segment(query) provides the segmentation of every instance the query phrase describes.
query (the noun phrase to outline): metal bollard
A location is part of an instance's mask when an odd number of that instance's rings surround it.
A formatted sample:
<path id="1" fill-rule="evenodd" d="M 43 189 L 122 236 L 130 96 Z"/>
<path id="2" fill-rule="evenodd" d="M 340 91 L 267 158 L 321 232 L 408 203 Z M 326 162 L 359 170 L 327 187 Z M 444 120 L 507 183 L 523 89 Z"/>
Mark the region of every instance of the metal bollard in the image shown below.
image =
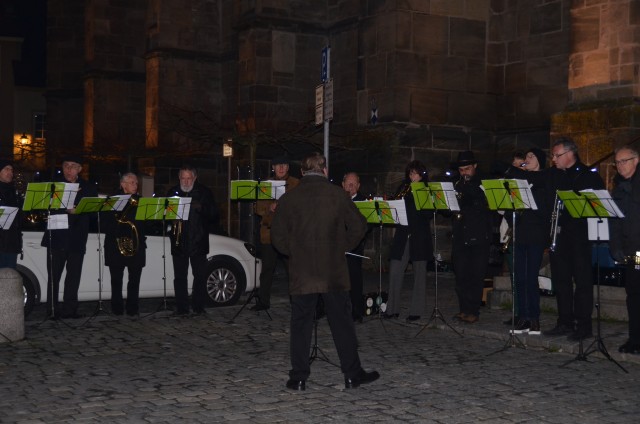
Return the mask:
<path id="1" fill-rule="evenodd" d="M 10 268 L 0 268 L 0 343 L 18 341 L 24 339 L 25 328 L 24 321 L 24 295 L 22 279 L 21 275 L 15 270 Z"/>

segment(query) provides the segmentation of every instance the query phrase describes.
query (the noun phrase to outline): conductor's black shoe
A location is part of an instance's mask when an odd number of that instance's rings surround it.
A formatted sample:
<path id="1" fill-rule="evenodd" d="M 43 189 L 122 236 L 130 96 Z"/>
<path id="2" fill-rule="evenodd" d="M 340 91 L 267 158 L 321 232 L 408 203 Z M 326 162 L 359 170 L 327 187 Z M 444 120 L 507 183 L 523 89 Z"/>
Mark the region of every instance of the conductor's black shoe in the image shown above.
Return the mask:
<path id="1" fill-rule="evenodd" d="M 411 322 L 416 321 L 420 319 L 420 316 L 414 315 L 410 315 L 406 318 L 406 322 Z"/>
<path id="2" fill-rule="evenodd" d="M 553 329 L 546 331 L 543 332 L 544 335 L 549 336 L 562 336 L 571 334 L 575 331 L 572 327 L 562 324 L 557 324 Z"/>
<path id="3" fill-rule="evenodd" d="M 568 340 L 574 341 L 578 341 L 586 339 L 592 337 L 592 331 L 587 329 L 578 329 L 567 337 Z"/>
<path id="4" fill-rule="evenodd" d="M 640 344 L 634 343 L 627 341 L 627 342 L 619 347 L 618 350 L 621 353 L 636 354 L 640 354 Z"/>
<path id="5" fill-rule="evenodd" d="M 289 379 L 286 384 L 286 387 L 291 390 L 300 391 L 304 391 L 306 388 L 306 384 L 305 380 L 299 380 Z"/>
<path id="6" fill-rule="evenodd" d="M 367 384 L 372 382 L 378 379 L 380 375 L 377 371 L 367 372 L 361 369 L 357 376 L 350 378 L 345 378 L 345 388 L 347 389 L 356 388 L 363 384 Z"/>
<path id="7" fill-rule="evenodd" d="M 260 302 L 250 308 L 251 311 L 261 311 L 270 309 L 270 306 L 264 304 Z"/>

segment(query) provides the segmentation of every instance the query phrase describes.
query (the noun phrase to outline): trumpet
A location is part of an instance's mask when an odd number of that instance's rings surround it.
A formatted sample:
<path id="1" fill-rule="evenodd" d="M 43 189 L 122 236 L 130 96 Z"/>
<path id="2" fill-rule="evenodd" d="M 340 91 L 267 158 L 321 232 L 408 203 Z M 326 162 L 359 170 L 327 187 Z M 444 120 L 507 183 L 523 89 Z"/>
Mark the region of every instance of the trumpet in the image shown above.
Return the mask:
<path id="1" fill-rule="evenodd" d="M 121 255 L 128 257 L 134 256 L 137 253 L 139 245 L 139 236 L 137 228 L 133 222 L 127 219 L 127 214 L 130 208 L 138 206 L 138 198 L 136 195 L 132 195 L 127 205 L 116 220 L 119 227 L 124 227 L 122 232 L 127 234 L 116 238 L 116 244 Z"/>
<path id="2" fill-rule="evenodd" d="M 179 247 L 183 229 L 183 220 L 177 220 L 173 222 L 172 229 L 171 229 L 173 237 L 175 241 L 175 247 Z"/>
<path id="3" fill-rule="evenodd" d="M 560 228 L 558 224 L 561 213 L 564 205 L 563 206 L 562 200 L 558 198 L 557 191 L 554 202 L 554 207 L 551 216 L 551 227 L 550 238 L 552 239 L 550 249 L 551 253 L 555 251 L 557 242 L 557 236 L 560 230 Z"/>
<path id="4" fill-rule="evenodd" d="M 397 193 L 393 196 L 393 200 L 399 200 L 404 198 L 407 194 L 411 192 L 411 184 L 409 183 L 405 183 Z"/>

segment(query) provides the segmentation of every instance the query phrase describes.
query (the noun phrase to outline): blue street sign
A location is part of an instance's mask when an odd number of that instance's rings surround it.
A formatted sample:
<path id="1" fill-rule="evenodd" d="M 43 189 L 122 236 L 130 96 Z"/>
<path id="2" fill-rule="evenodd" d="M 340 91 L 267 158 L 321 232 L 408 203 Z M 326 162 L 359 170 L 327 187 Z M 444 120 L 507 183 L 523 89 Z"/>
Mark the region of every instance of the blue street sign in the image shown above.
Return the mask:
<path id="1" fill-rule="evenodd" d="M 328 78 L 328 64 L 329 46 L 327 46 L 322 49 L 322 54 L 321 75 L 321 80 L 322 82 L 326 82 Z"/>

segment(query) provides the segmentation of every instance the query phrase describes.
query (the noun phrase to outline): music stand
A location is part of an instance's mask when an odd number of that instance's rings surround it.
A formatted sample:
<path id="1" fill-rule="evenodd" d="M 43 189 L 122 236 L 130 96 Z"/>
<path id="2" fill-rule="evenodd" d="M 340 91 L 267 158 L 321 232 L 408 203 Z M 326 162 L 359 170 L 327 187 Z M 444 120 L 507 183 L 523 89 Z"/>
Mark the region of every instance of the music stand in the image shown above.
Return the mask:
<path id="1" fill-rule="evenodd" d="M 166 220 L 187 220 L 190 208 L 191 198 L 179 197 L 141 197 L 138 202 L 135 218 L 136 221 L 158 220 L 162 222 L 163 253 L 162 255 L 163 263 L 163 299 L 161 303 L 155 311 L 145 316 L 149 316 L 161 311 L 168 311 L 167 300 L 166 253 Z"/>
<path id="2" fill-rule="evenodd" d="M 384 201 L 380 199 L 373 199 L 375 200 L 359 201 L 354 202 L 359 211 L 365 218 L 368 224 L 379 225 L 379 244 L 378 248 L 379 272 L 379 277 L 378 292 L 375 301 L 378 311 L 378 318 L 383 327 L 384 331 L 387 332 L 384 325 L 383 314 L 386 309 L 386 304 L 384 304 L 382 294 L 382 237 L 384 225 L 395 225 L 400 223 L 402 213 L 398 211 L 397 204 L 392 203 L 395 201 Z M 406 226 L 406 210 L 402 219 Z"/>
<path id="3" fill-rule="evenodd" d="M 559 191 L 558 198 L 562 200 L 571 217 L 575 219 L 585 218 L 589 220 L 595 218 L 593 229 L 589 231 L 589 240 L 594 241 L 597 247 L 600 242 L 609 240 L 608 227 L 603 218 L 624 218 L 624 215 L 607 190 Z M 599 352 L 607 359 L 615 364 L 626 373 L 629 372 L 610 355 L 607 350 L 601 335 L 600 287 L 600 265 L 599 254 L 596 254 L 596 300 L 595 304 L 596 312 L 596 335 L 593 342 L 583 351 L 583 340 L 579 339 L 579 352 L 576 357 L 561 366 L 565 366 L 575 361 L 583 361 L 588 362 L 588 356 L 595 352 Z"/>
<path id="4" fill-rule="evenodd" d="M 99 266 L 98 270 L 99 296 L 97 307 L 95 311 L 81 326 L 84 326 L 97 316 L 102 312 L 110 315 L 108 311 L 103 308 L 102 292 L 103 290 L 103 251 L 101 239 L 101 230 L 100 213 L 104 211 L 121 211 L 125 206 L 130 196 L 115 196 L 113 197 L 86 197 L 81 199 L 75 209 L 75 214 L 90 213 L 97 213 L 98 243 L 98 262 Z"/>
<path id="5" fill-rule="evenodd" d="M 448 182 L 437 183 L 432 181 L 427 185 L 423 182 L 413 182 L 412 189 L 417 210 L 433 210 L 433 244 L 434 252 L 437 252 L 437 241 L 436 212 L 439 210 L 445 210 L 458 211 L 460 210 L 455 193 L 455 189 L 452 183 Z M 416 337 L 423 331 L 433 322 L 439 320 L 461 337 L 464 336 L 447 322 L 440 310 L 438 304 L 438 257 L 434 254 L 435 292 L 434 307 L 431 315 L 428 321 L 415 336 Z"/>
<path id="6" fill-rule="evenodd" d="M 52 215 L 51 210 L 68 209 L 68 205 L 73 205 L 76 196 L 79 189 L 79 183 L 51 182 L 43 182 L 39 183 L 28 183 L 23 206 L 23 211 L 40 210 L 47 210 L 48 256 L 49 261 L 48 274 L 48 301 L 50 309 L 45 316 L 43 322 L 50 319 L 55 321 L 61 319 L 57 314 L 56 310 L 59 287 L 59 283 L 54 283 L 53 268 L 53 264 L 52 231 L 58 229 L 68 229 L 68 214 Z"/>
<path id="7" fill-rule="evenodd" d="M 314 312 L 314 334 L 313 336 L 314 342 L 311 349 L 309 360 L 310 365 L 317 359 L 325 362 L 336 367 L 340 367 L 339 365 L 334 363 L 330 361 L 325 353 L 321 349 L 318 344 L 318 323 L 321 316 L 319 316 L 318 311 L 319 308 L 318 303 L 322 302 L 322 306 L 324 306 L 324 302 L 322 296 L 318 294 L 318 298 L 316 308 Z"/>
<path id="8" fill-rule="evenodd" d="M 508 210 L 512 211 L 512 244 L 514 247 L 514 253 L 512 256 L 512 268 L 511 272 L 512 286 L 512 326 L 509 337 L 502 349 L 492 353 L 493 354 L 503 351 L 510 347 L 518 347 L 526 349 L 526 347 L 517 336 L 515 332 L 515 306 L 516 300 L 515 260 L 516 230 L 516 212 L 527 209 L 537 210 L 537 206 L 530 188 L 529 184 L 526 180 L 516 179 L 496 179 L 492 180 L 482 180 L 482 183 L 488 203 L 489 210 Z"/>
<path id="9" fill-rule="evenodd" d="M 265 181 L 257 180 L 236 180 L 231 182 L 231 186 L 230 190 L 231 196 L 231 200 L 244 201 L 252 201 L 255 210 L 258 200 L 277 200 L 285 192 L 286 180 L 269 180 Z M 232 318 L 228 323 L 233 323 L 243 310 L 254 300 L 257 306 L 260 302 L 259 289 L 257 283 L 258 278 L 257 271 L 258 257 L 254 256 L 254 284 L 252 289 L 243 305 Z M 272 317 L 267 309 L 263 310 L 271 321 Z M 254 239 L 254 244 L 257 249 L 257 244 Z M 257 235 L 254 230 L 254 237 Z"/>

